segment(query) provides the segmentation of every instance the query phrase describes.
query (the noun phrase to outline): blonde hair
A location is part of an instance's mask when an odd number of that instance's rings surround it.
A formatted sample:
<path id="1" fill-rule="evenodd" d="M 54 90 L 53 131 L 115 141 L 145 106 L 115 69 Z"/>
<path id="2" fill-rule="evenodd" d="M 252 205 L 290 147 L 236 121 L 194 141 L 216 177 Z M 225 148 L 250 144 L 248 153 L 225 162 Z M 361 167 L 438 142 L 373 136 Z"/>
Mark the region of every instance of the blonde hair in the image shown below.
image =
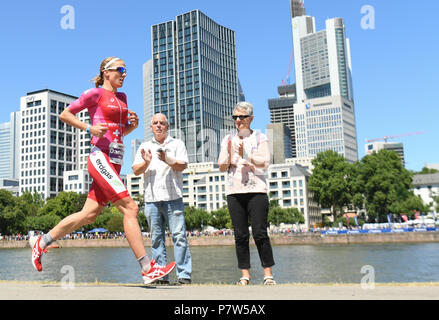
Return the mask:
<path id="1" fill-rule="evenodd" d="M 91 81 L 95 83 L 96 88 L 103 85 L 104 84 L 104 80 L 103 73 L 105 66 L 113 59 L 117 59 L 117 58 L 113 56 L 105 58 L 102 62 L 101 62 L 99 70 L 99 75 L 98 75 L 91 80 Z M 109 67 L 108 65 L 107 67 Z"/>

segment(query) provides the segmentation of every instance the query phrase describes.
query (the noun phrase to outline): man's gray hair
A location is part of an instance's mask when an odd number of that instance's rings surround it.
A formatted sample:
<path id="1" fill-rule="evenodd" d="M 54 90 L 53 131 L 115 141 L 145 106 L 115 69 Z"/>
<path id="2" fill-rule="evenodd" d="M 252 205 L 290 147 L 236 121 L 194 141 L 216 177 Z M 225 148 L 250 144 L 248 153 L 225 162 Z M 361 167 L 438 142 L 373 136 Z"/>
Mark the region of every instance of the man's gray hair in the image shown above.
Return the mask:
<path id="1" fill-rule="evenodd" d="M 151 126 L 153 124 L 153 120 L 154 116 L 159 115 L 163 115 L 165 118 L 166 123 L 169 124 L 168 121 L 167 116 L 162 113 L 155 113 L 151 119 Z"/>
<path id="2" fill-rule="evenodd" d="M 253 113 L 253 105 L 251 103 L 247 102 L 239 102 L 234 106 L 233 113 L 236 110 L 246 111 L 247 115 L 252 115 Z"/>

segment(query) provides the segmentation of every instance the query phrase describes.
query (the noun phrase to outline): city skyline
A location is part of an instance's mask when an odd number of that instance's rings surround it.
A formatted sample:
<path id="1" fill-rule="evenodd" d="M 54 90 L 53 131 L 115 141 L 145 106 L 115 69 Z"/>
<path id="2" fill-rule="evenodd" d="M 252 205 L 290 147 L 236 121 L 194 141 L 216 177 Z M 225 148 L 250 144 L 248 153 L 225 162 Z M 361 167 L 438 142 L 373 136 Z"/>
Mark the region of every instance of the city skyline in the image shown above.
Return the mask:
<path id="1" fill-rule="evenodd" d="M 268 4 L 248 1 L 238 2 L 206 3 L 202 1 L 188 1 L 183 4 L 176 1 L 169 1 L 166 5 L 137 3 L 118 8 L 115 1 L 101 2 L 70 1 L 70 5 L 74 10 L 74 29 L 63 29 L 62 20 L 66 13 L 60 12 L 65 3 L 37 3 L 29 1 L 5 4 L 0 19 L 3 41 L 8 47 L 0 56 L 11 70 L 2 79 L 4 111 L 0 123 L 8 122 L 10 113 L 19 110 L 20 98 L 28 92 L 49 89 L 77 96 L 93 85 L 88 80 L 94 76 L 102 59 L 110 55 L 117 55 L 126 61 L 129 74 L 123 91 L 127 93 L 129 106 L 138 113 L 143 123 L 143 97 L 142 66 L 150 57 L 150 26 L 166 20 L 171 20 L 180 14 L 198 9 L 220 24 L 236 32 L 238 75 L 246 98 L 255 105 L 254 128 L 264 131 L 269 121 L 268 99 L 276 96 L 277 88 L 286 77 L 292 46 L 290 7 L 289 0 Z M 404 143 L 406 167 L 420 172 L 425 163 L 439 163 L 439 152 L 432 147 L 439 136 L 434 121 L 439 112 L 434 107 L 434 75 L 438 68 L 438 44 L 429 23 L 439 5 L 424 0 L 417 4 L 422 17 L 415 19 L 410 17 L 409 7 L 400 5 L 400 1 L 344 1 L 331 2 L 306 0 L 306 14 L 316 17 L 316 30 L 323 30 L 326 19 L 339 17 L 344 20 L 351 48 L 355 108 L 359 159 L 364 156 L 365 140 L 423 130 L 423 135 L 409 136 L 391 141 Z M 133 139 L 143 139 L 144 129 L 142 124 L 136 131 L 127 137 L 127 144 Z M 125 175 L 131 171 L 131 158 L 128 154 L 122 171 Z M 104 33 L 101 28 L 102 23 L 107 23 Z M 288 77 L 294 80 L 293 69 Z M 374 17 L 373 23 L 368 17 Z"/>

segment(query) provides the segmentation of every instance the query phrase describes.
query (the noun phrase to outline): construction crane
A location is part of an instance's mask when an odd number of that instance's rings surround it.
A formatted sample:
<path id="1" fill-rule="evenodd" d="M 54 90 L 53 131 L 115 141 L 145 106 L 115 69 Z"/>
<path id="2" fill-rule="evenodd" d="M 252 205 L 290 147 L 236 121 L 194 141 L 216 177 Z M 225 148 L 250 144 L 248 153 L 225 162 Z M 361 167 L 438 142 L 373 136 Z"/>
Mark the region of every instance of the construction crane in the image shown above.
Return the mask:
<path id="1" fill-rule="evenodd" d="M 288 73 L 287 74 L 285 83 L 282 79 L 281 81 L 283 86 L 289 85 L 290 83 L 290 74 L 292 65 L 293 57 L 293 50 L 292 48 L 291 53 L 289 63 Z"/>
<path id="2" fill-rule="evenodd" d="M 419 131 L 415 131 L 417 132 L 413 132 L 396 135 L 389 136 L 385 136 L 380 138 L 372 139 L 366 139 L 366 143 L 370 143 L 372 142 L 384 140 L 386 142 L 388 141 L 386 140 L 393 139 L 408 136 L 423 134 L 426 132 Z"/>

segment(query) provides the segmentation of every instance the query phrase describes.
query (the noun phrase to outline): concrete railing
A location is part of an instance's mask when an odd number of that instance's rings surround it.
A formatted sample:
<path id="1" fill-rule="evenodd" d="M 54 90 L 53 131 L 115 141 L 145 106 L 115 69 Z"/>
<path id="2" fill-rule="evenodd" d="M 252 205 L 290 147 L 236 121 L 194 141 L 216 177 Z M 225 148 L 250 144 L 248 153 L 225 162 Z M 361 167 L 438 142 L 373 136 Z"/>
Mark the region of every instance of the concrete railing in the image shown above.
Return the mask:
<path id="1" fill-rule="evenodd" d="M 387 243 L 405 243 L 439 242 L 439 232 L 410 232 L 405 233 L 392 233 L 370 234 L 351 234 L 333 235 L 307 234 L 277 235 L 271 235 L 270 240 L 273 245 L 301 245 L 308 244 L 312 245 L 327 244 Z M 77 248 L 82 247 L 129 247 L 127 240 L 123 238 L 121 239 L 86 239 L 64 240 L 57 240 L 56 243 L 61 247 L 73 247 Z M 233 236 L 202 236 L 198 237 L 188 237 L 189 246 L 227 246 L 234 245 L 234 240 Z M 28 241 L 22 240 L 10 240 L 12 241 L 0 240 L 0 249 L 15 248 L 25 248 L 29 247 Z M 146 247 L 151 247 L 151 240 L 147 238 L 143 240 Z M 172 245 L 172 239 L 167 236 L 166 243 L 167 247 Z M 250 237 L 250 243 L 254 246 L 254 241 Z"/>

